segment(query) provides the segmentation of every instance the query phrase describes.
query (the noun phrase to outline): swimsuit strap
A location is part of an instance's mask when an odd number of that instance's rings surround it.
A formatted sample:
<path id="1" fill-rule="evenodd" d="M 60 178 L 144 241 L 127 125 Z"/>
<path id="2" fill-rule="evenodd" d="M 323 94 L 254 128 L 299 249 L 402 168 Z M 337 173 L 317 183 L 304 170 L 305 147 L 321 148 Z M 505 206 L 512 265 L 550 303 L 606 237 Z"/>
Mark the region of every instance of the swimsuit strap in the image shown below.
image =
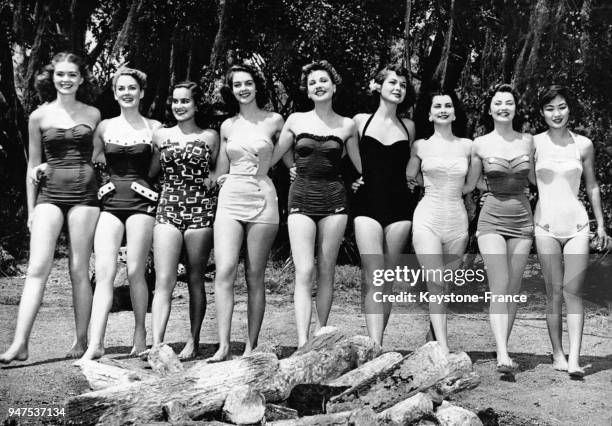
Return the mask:
<path id="1" fill-rule="evenodd" d="M 401 125 L 405 131 L 407 135 L 408 138 L 406 139 L 410 140 L 410 134 L 407 128 L 403 122 L 403 121 L 399 116 L 398 119 Z"/>
<path id="2" fill-rule="evenodd" d="M 574 133 L 568 130 L 571 137 L 574 143 L 575 149 L 576 160 L 577 160 L 582 163 L 582 160 L 580 152 L 576 138 Z"/>
<path id="3" fill-rule="evenodd" d="M 362 137 L 366 135 L 366 131 L 368 127 L 374 116 L 374 114 L 371 114 L 366 123 L 363 129 L 362 133 Z"/>

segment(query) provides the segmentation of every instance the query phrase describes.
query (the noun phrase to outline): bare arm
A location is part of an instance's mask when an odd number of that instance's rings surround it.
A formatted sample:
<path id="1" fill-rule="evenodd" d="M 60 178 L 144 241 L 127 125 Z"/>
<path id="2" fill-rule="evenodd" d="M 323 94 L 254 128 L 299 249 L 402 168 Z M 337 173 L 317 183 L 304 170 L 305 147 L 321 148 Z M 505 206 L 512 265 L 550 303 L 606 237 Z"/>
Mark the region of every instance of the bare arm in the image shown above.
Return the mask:
<path id="1" fill-rule="evenodd" d="M 359 174 L 362 174 L 362 167 L 360 154 L 359 149 L 359 136 L 357 126 L 353 120 L 347 119 L 350 123 L 350 133 L 349 137 L 345 140 L 345 148 L 348 155 L 355 168 Z"/>
<path id="2" fill-rule="evenodd" d="M 93 139 L 93 147 L 92 162 L 94 163 L 98 162 L 106 164 L 104 149 L 104 143 L 103 136 L 107 126 L 108 120 L 103 120 L 96 128 L 94 132 Z"/>
<path id="3" fill-rule="evenodd" d="M 535 173 L 535 157 L 534 159 L 535 152 L 535 148 L 533 138 L 533 136 L 529 134 L 524 134 L 525 137 L 527 137 L 529 145 L 530 167 L 529 173 L 528 175 L 528 179 L 531 185 L 535 186 L 537 185 Z"/>
<path id="4" fill-rule="evenodd" d="M 592 142 L 587 139 L 588 142 L 584 150 L 583 157 L 583 173 L 586 190 L 597 224 L 597 233 L 600 247 L 607 247 L 608 241 L 608 237 L 606 233 L 602 207 L 600 189 L 595 175 L 594 164 L 594 148 Z"/>
<path id="5" fill-rule="evenodd" d="M 406 177 L 409 182 L 415 182 L 418 174 L 420 173 L 421 164 L 421 160 L 419 156 L 419 148 L 423 141 L 422 139 L 421 139 L 414 142 L 411 149 L 410 158 L 407 165 L 406 172 Z"/>
<path id="6" fill-rule="evenodd" d="M 152 137 L 152 153 L 151 160 L 149 168 L 148 177 L 153 178 L 158 175 L 161 169 L 160 158 L 160 151 L 157 143 L 156 138 L 159 132 L 162 128 L 162 124 L 156 120 L 150 120 L 151 124 L 151 128 L 153 132 Z"/>
<path id="7" fill-rule="evenodd" d="M 226 149 L 227 143 L 227 139 L 230 128 L 232 124 L 230 119 L 226 119 L 223 123 L 220 129 L 220 141 L 216 164 L 213 176 L 214 179 L 217 180 L 223 175 L 228 173 L 230 164 Z"/>
<path id="8" fill-rule="evenodd" d="M 32 170 L 41 163 L 42 147 L 40 123 L 41 114 L 40 110 L 35 110 L 30 116 L 28 124 L 29 144 L 28 170 L 27 177 L 31 174 Z M 26 177 L 27 202 L 28 214 L 28 226 L 30 225 L 38 191 L 38 183 Z"/>
<path id="9" fill-rule="evenodd" d="M 282 157 L 284 159 L 285 154 L 291 149 L 294 143 L 295 139 L 295 133 L 293 127 L 295 123 L 296 117 L 293 113 L 288 118 L 284 124 L 280 132 L 278 139 L 278 143 L 275 145 L 271 161 L 271 165 L 275 165 Z"/>
<path id="10" fill-rule="evenodd" d="M 470 163 L 468 172 L 462 193 L 467 194 L 473 191 L 480 179 L 482 171 L 482 162 L 480 157 L 478 153 L 478 144 L 476 140 L 472 145 L 470 159 Z"/>

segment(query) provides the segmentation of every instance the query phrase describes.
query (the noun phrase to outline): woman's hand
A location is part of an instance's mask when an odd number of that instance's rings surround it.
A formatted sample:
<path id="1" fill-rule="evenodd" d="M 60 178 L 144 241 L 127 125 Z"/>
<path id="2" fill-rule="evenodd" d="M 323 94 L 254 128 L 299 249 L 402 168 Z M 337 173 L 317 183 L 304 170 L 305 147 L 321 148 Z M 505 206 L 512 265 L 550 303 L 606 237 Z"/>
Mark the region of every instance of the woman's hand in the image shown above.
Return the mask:
<path id="1" fill-rule="evenodd" d="M 606 251 L 610 247 L 611 241 L 610 237 L 607 234 L 604 226 L 598 226 L 596 232 L 594 239 L 594 248 L 598 251 Z"/>
<path id="2" fill-rule="evenodd" d="M 416 177 L 408 176 L 407 177 L 407 185 L 410 190 L 410 191 L 414 191 L 416 187 L 420 186 L 419 185 L 419 182 L 417 178 Z"/>
<path id="3" fill-rule="evenodd" d="M 47 167 L 47 163 L 42 163 L 37 166 L 36 166 L 29 170 L 28 175 L 29 180 L 34 184 L 38 184 L 40 181 L 45 175 L 45 174 Z"/>
<path id="4" fill-rule="evenodd" d="M 290 182 L 293 182 L 295 179 L 297 175 L 297 170 L 295 165 L 293 165 L 293 166 L 289 168 L 289 174 Z"/>
<path id="5" fill-rule="evenodd" d="M 223 174 L 216 179 L 216 183 L 219 187 L 219 188 L 223 185 L 227 178 L 228 178 L 229 174 L 225 173 L 227 174 Z"/>
<path id="6" fill-rule="evenodd" d="M 356 193 L 361 186 L 364 185 L 364 181 L 362 176 L 359 177 L 359 178 L 354 181 L 351 185 L 351 190 L 352 188 L 353 193 Z"/>

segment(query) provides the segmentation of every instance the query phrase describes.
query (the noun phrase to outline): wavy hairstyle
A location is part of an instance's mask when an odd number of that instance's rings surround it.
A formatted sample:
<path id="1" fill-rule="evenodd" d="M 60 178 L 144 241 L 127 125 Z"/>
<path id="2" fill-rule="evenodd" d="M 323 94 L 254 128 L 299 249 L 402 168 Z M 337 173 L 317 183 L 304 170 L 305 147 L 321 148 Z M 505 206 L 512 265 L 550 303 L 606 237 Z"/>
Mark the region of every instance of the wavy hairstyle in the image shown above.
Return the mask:
<path id="1" fill-rule="evenodd" d="M 201 87 L 197 83 L 187 80 L 174 84 L 170 90 L 170 93 L 167 99 L 166 104 L 167 109 L 166 114 L 166 121 L 167 125 L 172 126 L 176 125 L 177 121 L 172 112 L 172 102 L 174 90 L 182 88 L 187 89 L 191 91 L 191 97 L 193 100 L 196 107 L 195 120 L 197 126 L 204 129 L 209 127 L 210 109 L 210 105 L 205 100 L 204 93 Z"/>
<path id="2" fill-rule="evenodd" d="M 119 77 L 124 76 L 128 76 L 133 78 L 138 84 L 141 91 L 145 91 L 147 84 L 147 76 L 144 72 L 137 69 L 126 67 L 120 67 L 115 73 L 112 78 L 112 82 L 113 92 L 116 88 L 116 84 Z"/>
<path id="3" fill-rule="evenodd" d="M 512 85 L 505 83 L 493 85 L 488 91 L 482 105 L 480 122 L 485 128 L 486 132 L 491 132 L 494 128 L 493 118 L 489 112 L 492 100 L 496 93 L 510 93 L 513 97 L 516 105 L 515 114 L 512 123 L 513 130 L 520 131 L 524 120 L 522 114 L 522 106 L 516 90 Z"/>
<path id="4" fill-rule="evenodd" d="M 450 96 L 455 112 L 455 119 L 452 123 L 452 131 L 455 136 L 465 138 L 467 134 L 467 116 L 461 103 L 454 90 L 450 90 L 439 88 L 434 88 L 420 94 L 417 102 L 414 115 L 416 124 L 417 134 L 417 139 L 424 139 L 430 137 L 434 132 L 434 125 L 429 119 L 429 114 L 432 104 L 434 96 Z"/>
<path id="5" fill-rule="evenodd" d="M 237 72 L 243 72 L 247 73 L 252 77 L 255 84 L 256 91 L 255 98 L 256 103 L 259 108 L 264 108 L 270 98 L 267 90 L 264 76 L 258 69 L 248 64 L 241 64 L 232 66 L 227 72 L 222 86 L 220 92 L 226 110 L 231 114 L 237 114 L 239 111 L 239 104 L 234 95 L 232 87 L 234 74 Z"/>
<path id="6" fill-rule="evenodd" d="M 76 99 L 82 102 L 89 104 L 93 102 L 98 93 L 98 89 L 89 71 L 83 58 L 75 53 L 63 51 L 53 56 L 50 63 L 42 68 L 35 78 L 35 87 L 41 101 L 48 102 L 55 100 L 58 95 L 53 82 L 53 77 L 56 64 L 63 62 L 69 62 L 77 65 L 80 74 L 83 79 L 82 83 L 79 87 L 76 94 Z"/>
<path id="7" fill-rule="evenodd" d="M 388 64 L 377 72 L 373 79 L 376 84 L 382 85 L 389 74 L 389 73 L 394 72 L 399 77 L 404 77 L 406 80 L 406 92 L 405 99 L 398 105 L 397 110 L 398 115 L 407 111 L 414 103 L 416 99 L 416 94 L 414 88 L 411 83 L 408 70 L 400 64 Z M 373 92 L 379 92 L 379 90 L 373 90 Z"/>
<path id="8" fill-rule="evenodd" d="M 300 90 L 306 93 L 308 84 L 308 77 L 312 72 L 317 71 L 325 71 L 329 76 L 333 84 L 337 86 L 342 83 L 342 79 L 340 75 L 331 64 L 331 63 L 326 60 L 321 60 L 317 61 L 314 61 L 310 63 L 303 66 L 301 71 L 300 84 Z"/>
<path id="9" fill-rule="evenodd" d="M 569 90 L 568 86 L 558 85 L 551 85 L 541 89 L 539 94 L 538 105 L 540 111 L 543 111 L 544 107 L 554 99 L 558 96 L 564 99 L 568 105 L 571 110 L 575 105 L 575 101 Z"/>

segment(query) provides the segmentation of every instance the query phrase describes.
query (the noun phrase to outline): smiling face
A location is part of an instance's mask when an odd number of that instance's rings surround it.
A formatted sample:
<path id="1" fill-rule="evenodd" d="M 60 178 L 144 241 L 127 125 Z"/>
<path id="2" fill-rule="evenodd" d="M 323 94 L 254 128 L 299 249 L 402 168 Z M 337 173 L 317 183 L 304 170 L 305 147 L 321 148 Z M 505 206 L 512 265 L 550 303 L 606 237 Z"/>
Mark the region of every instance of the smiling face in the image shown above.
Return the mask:
<path id="1" fill-rule="evenodd" d="M 551 128 L 558 129 L 567 126 L 570 111 L 566 99 L 559 95 L 543 106 L 541 112 L 547 125 Z"/>
<path id="2" fill-rule="evenodd" d="M 492 117 L 494 122 L 505 123 L 509 122 L 511 123 L 515 116 L 516 110 L 516 101 L 512 93 L 508 92 L 496 92 L 491 101 L 489 112 Z"/>
<path id="3" fill-rule="evenodd" d="M 307 75 L 307 96 L 315 102 L 330 101 L 336 91 L 336 87 L 327 71 L 323 70 L 316 70 Z"/>
<path id="4" fill-rule="evenodd" d="M 122 75 L 117 78 L 115 85 L 114 96 L 122 108 L 131 108 L 138 107 L 140 100 L 144 95 L 144 91 L 142 91 L 137 81 L 132 76 L 126 75 Z"/>
<path id="5" fill-rule="evenodd" d="M 399 104 L 404 101 L 407 91 L 407 82 L 406 77 L 398 76 L 395 71 L 389 71 L 386 76 L 380 88 L 380 94 L 383 99 L 394 103 Z"/>
<path id="6" fill-rule="evenodd" d="M 437 124 L 449 124 L 456 119 L 454 105 L 452 100 L 449 95 L 436 95 L 433 96 L 429 114 L 430 121 L 431 121 Z"/>
<path id="7" fill-rule="evenodd" d="M 173 115 L 178 122 L 187 121 L 185 120 L 193 119 L 197 110 L 191 90 L 187 88 L 180 87 L 173 90 L 171 101 L 171 107 Z"/>
<path id="8" fill-rule="evenodd" d="M 255 81 L 253 77 L 250 73 L 242 71 L 237 71 L 232 74 L 232 91 L 234 96 L 239 103 L 240 104 L 248 104 L 255 101 L 257 91 Z"/>
<path id="9" fill-rule="evenodd" d="M 54 64 L 53 81 L 55 87 L 58 93 L 64 95 L 76 94 L 79 87 L 83 82 L 83 80 L 77 64 L 67 61 L 62 61 Z"/>

